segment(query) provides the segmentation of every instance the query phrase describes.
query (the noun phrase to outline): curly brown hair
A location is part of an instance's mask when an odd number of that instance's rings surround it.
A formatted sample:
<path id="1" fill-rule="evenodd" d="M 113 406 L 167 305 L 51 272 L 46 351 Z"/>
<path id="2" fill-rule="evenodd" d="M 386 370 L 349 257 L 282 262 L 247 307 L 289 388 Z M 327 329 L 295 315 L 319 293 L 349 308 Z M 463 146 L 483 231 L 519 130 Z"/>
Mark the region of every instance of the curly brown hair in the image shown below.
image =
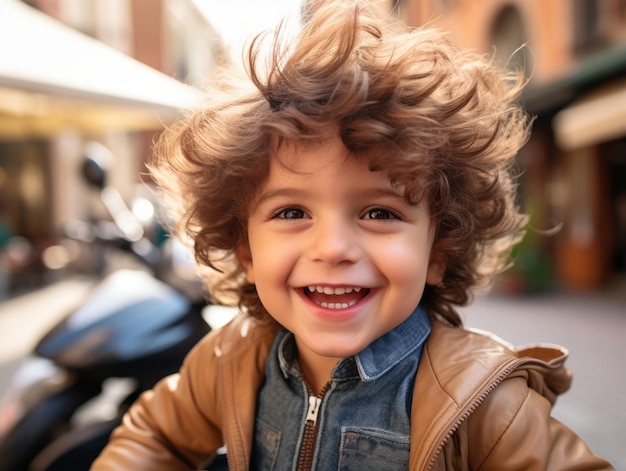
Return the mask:
<path id="1" fill-rule="evenodd" d="M 527 219 L 515 205 L 516 187 L 511 171 L 515 156 L 529 135 L 530 121 L 517 100 L 523 84 L 523 74 L 502 71 L 489 58 L 456 48 L 440 31 L 430 28 L 411 29 L 365 1 L 328 1 L 309 16 L 295 39 L 285 33 L 284 23 L 272 34 L 258 35 L 249 46 L 247 58 L 247 86 L 234 78 L 235 70 L 213 82 L 204 103 L 162 135 L 151 168 L 156 182 L 178 201 L 177 228 L 191 238 L 199 266 L 211 268 L 210 296 L 220 303 L 237 304 L 250 315 L 265 319 L 268 315 L 236 258 L 236 249 L 246 242 L 248 208 L 268 175 L 269 162 L 282 142 L 312 143 L 326 135 L 329 126 L 336 127 L 345 147 L 359 158 L 366 159 L 372 171 L 382 171 L 396 184 L 402 186 L 409 202 L 426 201 L 437 228 L 434 249 L 445 261 L 446 271 L 442 284 L 426 287 L 422 301 L 431 315 L 441 316 L 454 325 L 462 324 L 456 308 L 470 302 L 474 288 L 489 286 L 492 276 L 509 265 L 508 251 L 520 237 Z M 264 52 L 268 40 L 272 47 Z"/>

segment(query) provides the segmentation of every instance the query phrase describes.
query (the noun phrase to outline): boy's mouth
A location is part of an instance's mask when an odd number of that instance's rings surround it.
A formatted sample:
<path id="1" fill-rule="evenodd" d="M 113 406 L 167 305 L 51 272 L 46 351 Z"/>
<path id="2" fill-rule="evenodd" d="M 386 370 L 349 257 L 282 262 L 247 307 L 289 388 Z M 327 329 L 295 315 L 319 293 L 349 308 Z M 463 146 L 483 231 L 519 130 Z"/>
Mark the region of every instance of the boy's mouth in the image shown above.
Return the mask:
<path id="1" fill-rule="evenodd" d="M 352 306 L 369 294 L 370 290 L 366 288 L 350 286 L 335 287 L 316 285 L 304 287 L 304 294 L 314 302 L 324 308 L 331 309 L 345 309 Z"/>

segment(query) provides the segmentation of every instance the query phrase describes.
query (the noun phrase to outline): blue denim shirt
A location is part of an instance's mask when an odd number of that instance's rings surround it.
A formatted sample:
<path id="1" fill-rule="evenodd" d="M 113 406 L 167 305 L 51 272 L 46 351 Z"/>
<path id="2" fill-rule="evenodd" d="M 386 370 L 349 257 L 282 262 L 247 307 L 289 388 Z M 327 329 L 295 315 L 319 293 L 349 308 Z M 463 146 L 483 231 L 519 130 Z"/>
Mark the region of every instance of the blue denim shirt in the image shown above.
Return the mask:
<path id="1" fill-rule="evenodd" d="M 313 459 L 313 470 L 374 470 L 378 471 L 408 469 L 409 457 L 411 403 L 415 377 L 424 343 L 430 332 L 430 324 L 425 310 L 419 306 L 406 321 L 375 341 L 357 355 L 340 360 L 331 374 L 331 382 L 319 409 L 317 442 Z M 251 470 L 290 470 L 296 468 L 306 420 L 310 393 L 299 368 L 294 336 L 286 331 L 280 331 L 276 338 L 266 365 L 265 381 L 259 393 L 251 466 Z"/>

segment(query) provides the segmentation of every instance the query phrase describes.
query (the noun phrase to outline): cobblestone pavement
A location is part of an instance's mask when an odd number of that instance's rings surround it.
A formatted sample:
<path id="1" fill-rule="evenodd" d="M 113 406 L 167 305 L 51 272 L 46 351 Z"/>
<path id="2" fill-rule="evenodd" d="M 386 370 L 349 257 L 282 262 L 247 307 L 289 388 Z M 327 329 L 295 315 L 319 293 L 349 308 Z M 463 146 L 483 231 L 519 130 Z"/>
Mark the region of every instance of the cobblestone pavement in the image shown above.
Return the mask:
<path id="1" fill-rule="evenodd" d="M 626 470 L 626 284 L 622 283 L 604 293 L 572 294 L 563 293 L 523 297 L 507 297 L 500 295 L 478 297 L 474 303 L 460 312 L 467 326 L 488 330 L 517 345 L 539 342 L 561 344 L 570 350 L 570 357 L 567 364 L 575 372 L 572 389 L 558 400 L 553 415 L 577 432 L 589 445 L 595 453 L 610 460 L 617 470 Z M 87 294 L 92 283 L 83 279 L 58 283 L 24 296 L 0 303 L 0 396 L 6 390 L 11 376 L 24 356 L 28 353 L 40 336 Z"/>

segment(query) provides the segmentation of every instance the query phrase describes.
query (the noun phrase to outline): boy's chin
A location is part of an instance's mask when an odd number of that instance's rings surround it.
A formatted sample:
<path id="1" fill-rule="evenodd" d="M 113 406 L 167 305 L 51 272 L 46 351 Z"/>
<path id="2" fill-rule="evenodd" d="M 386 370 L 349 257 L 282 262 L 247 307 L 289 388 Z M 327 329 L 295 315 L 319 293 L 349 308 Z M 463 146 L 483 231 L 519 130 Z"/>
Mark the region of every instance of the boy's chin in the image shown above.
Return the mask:
<path id="1" fill-rule="evenodd" d="M 321 357 L 331 359 L 340 359 L 356 355 L 364 349 L 368 345 L 352 344 L 348 344 L 344 343 L 338 344 L 338 342 L 324 342 L 313 345 L 310 349 L 312 352 Z"/>

